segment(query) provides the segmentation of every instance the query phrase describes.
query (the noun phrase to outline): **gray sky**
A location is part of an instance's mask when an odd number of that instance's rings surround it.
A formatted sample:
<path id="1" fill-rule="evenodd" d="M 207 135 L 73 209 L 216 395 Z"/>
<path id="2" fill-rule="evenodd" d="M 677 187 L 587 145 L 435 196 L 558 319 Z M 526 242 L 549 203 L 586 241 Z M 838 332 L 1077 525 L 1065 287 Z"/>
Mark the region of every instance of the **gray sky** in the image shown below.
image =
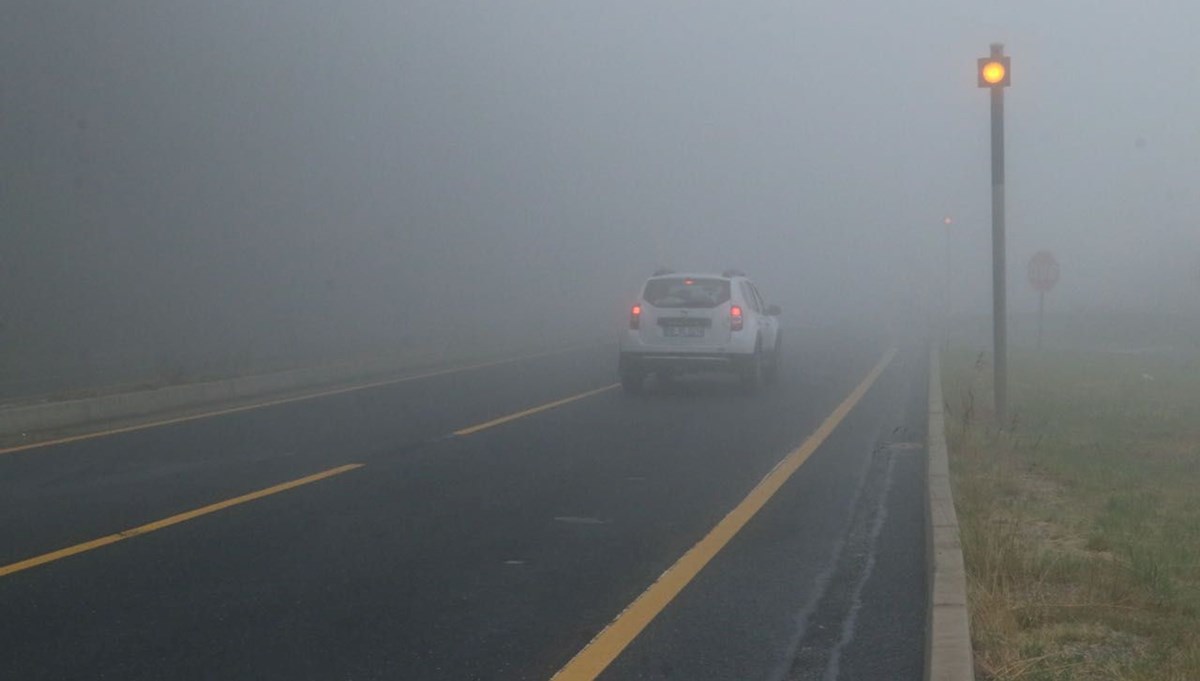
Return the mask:
<path id="1" fill-rule="evenodd" d="M 944 255 L 942 216 L 951 214 L 956 308 L 984 311 L 990 293 L 987 92 L 975 88 L 974 61 L 1000 40 L 1013 58 L 1013 87 L 1007 92 L 1011 287 L 1014 311 L 1033 309 L 1023 267 L 1035 249 L 1055 250 L 1065 273 L 1052 302 L 1060 309 L 1194 309 L 1200 268 L 1200 50 L 1194 38 L 1200 6 L 1187 2 L 695 2 L 348 2 L 284 1 L 91 3 L 8 0 L 0 11 L 0 214 L 4 227 L 0 306 L 10 343 L 76 350 L 81 344 L 149 353 L 213 347 L 260 353 L 262 344 L 336 345 L 354 338 L 391 338 L 436 321 L 468 328 L 606 319 L 625 306 L 644 273 L 658 264 L 695 269 L 741 266 L 796 318 L 882 313 L 937 291 Z"/>

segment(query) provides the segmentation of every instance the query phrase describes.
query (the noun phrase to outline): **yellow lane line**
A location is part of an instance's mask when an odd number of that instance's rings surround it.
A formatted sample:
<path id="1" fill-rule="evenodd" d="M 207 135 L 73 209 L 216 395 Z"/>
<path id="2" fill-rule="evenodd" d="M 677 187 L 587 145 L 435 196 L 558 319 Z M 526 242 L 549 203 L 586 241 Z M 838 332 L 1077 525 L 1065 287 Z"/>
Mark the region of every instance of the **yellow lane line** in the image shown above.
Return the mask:
<path id="1" fill-rule="evenodd" d="M 450 374 L 492 367 L 567 352 L 577 348 L 573 346 L 548 352 L 525 355 L 489 362 L 466 365 L 401 377 L 266 401 L 140 424 L 93 432 L 0 449 L 0 455 L 120 434 L 263 408 L 413 381 Z"/>
<path id="2" fill-rule="evenodd" d="M 528 416 L 542 412 L 579 400 L 614 389 L 620 385 L 619 382 L 548 403 L 472 426 L 453 431 L 453 436 L 466 436 Z"/>
<path id="3" fill-rule="evenodd" d="M 639 634 L 687 585 L 766 503 L 828 437 L 860 401 L 894 358 L 897 349 L 889 349 L 863 380 L 803 444 L 785 457 L 757 484 L 755 488 L 704 537 L 667 570 L 590 642 L 553 676 L 552 681 L 590 681 L 598 677 Z"/>
<path id="4" fill-rule="evenodd" d="M 172 516 L 136 527 L 0 567 L 0 577 L 28 569 L 183 522 L 227 508 L 281 492 L 358 468 L 365 464 L 356 463 L 345 465 L 302 478 Z M 528 416 L 542 412 L 616 388 L 620 384 L 613 384 L 540 405 L 526 410 L 455 431 L 456 436 L 468 435 Z M 346 389 L 334 392 L 346 392 L 352 389 Z"/>
<path id="5" fill-rule="evenodd" d="M 234 506 L 245 503 L 337 475 L 360 467 L 364 464 L 355 463 L 341 466 L 243 495 L 145 524 L 126 530 L 64 548 L 0 567 L 0 578 L 5 576 L 151 532 Z"/>

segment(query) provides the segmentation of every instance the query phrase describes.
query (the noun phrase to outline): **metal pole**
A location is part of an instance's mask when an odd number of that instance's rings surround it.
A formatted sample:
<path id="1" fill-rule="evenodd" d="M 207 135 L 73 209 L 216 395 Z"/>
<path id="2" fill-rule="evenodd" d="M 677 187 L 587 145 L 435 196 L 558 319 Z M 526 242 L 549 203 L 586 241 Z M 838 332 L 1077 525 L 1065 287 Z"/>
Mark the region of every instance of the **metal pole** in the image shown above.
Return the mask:
<path id="1" fill-rule="evenodd" d="M 945 222 L 945 262 L 944 285 L 944 317 L 948 328 L 950 313 L 951 315 L 951 226 L 949 222 Z"/>
<path id="2" fill-rule="evenodd" d="M 1006 270 L 1004 192 L 1005 179 L 1004 160 L 1004 87 L 991 87 L 990 91 L 991 99 L 992 205 L 993 297 L 994 392 L 994 397 L 997 423 L 1003 428 L 1007 421 Z M 994 42 L 991 46 L 991 57 L 1003 57 L 1003 45 Z"/>
<path id="3" fill-rule="evenodd" d="M 1045 292 L 1039 292 L 1038 320 L 1037 337 L 1037 349 L 1041 350 L 1042 346 L 1043 330 L 1044 302 Z"/>

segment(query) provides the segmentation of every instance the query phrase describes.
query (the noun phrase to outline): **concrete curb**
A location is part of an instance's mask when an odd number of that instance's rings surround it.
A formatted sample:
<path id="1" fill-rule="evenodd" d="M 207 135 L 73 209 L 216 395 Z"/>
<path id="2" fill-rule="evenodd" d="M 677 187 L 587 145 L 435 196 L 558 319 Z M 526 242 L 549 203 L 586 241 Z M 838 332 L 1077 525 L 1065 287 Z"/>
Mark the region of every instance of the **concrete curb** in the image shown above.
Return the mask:
<path id="1" fill-rule="evenodd" d="M 930 356 L 927 491 L 927 555 L 929 596 L 927 618 L 925 679 L 929 681 L 974 681 L 974 662 L 969 629 L 969 614 L 967 605 L 965 568 L 961 548 L 959 527 L 951 490 L 945 430 L 944 402 L 942 392 L 939 354 L 935 346 Z"/>
<path id="2" fill-rule="evenodd" d="M 351 362 L 131 392 L 11 407 L 0 409 L 0 437 L 4 438 L 68 428 L 98 425 L 204 407 L 230 406 L 265 397 L 302 397 L 308 393 L 318 393 L 324 390 L 420 375 L 421 369 L 449 368 L 453 362 L 470 362 L 471 357 L 422 355 L 403 358 L 374 358 Z M 493 359 L 497 363 L 520 358 L 516 353 L 511 357 Z"/>

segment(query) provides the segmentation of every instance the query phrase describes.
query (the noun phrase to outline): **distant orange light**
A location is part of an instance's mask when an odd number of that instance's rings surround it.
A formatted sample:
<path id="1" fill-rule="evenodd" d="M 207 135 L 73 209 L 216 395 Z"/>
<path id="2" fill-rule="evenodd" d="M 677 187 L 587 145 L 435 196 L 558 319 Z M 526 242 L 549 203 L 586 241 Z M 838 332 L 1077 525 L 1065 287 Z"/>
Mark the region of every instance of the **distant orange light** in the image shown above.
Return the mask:
<path id="1" fill-rule="evenodd" d="M 993 85 L 1000 83 L 1005 79 L 1006 71 L 1004 64 L 998 61 L 993 60 L 985 63 L 981 69 L 981 76 L 984 81 Z"/>
<path id="2" fill-rule="evenodd" d="M 641 305 L 634 305 L 631 311 L 632 315 L 636 316 L 641 314 L 642 310 L 640 306 Z"/>
<path id="3" fill-rule="evenodd" d="M 945 217 L 943 221 L 945 225 L 949 225 L 953 223 L 953 219 L 950 217 Z"/>
<path id="4" fill-rule="evenodd" d="M 684 282 L 685 285 L 692 285 L 696 282 L 692 279 L 685 279 Z"/>

